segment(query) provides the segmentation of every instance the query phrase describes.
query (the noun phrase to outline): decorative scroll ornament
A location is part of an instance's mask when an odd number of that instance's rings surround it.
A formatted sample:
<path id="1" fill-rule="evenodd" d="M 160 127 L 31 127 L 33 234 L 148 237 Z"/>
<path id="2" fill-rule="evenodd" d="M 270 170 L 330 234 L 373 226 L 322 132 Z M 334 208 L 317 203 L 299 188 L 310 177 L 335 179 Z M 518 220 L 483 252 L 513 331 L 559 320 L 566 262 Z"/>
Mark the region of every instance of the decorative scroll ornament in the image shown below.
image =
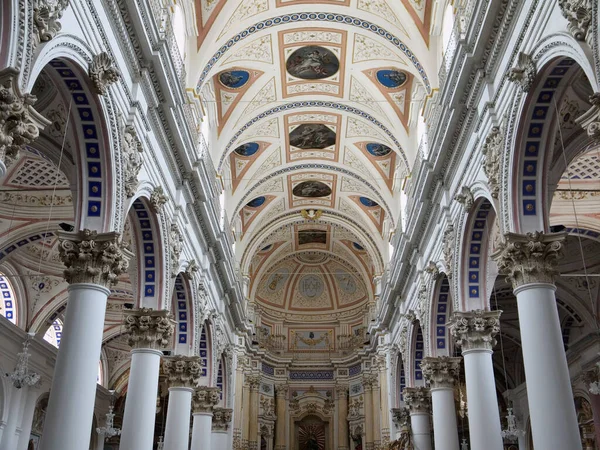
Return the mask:
<path id="1" fill-rule="evenodd" d="M 516 83 L 521 89 L 525 93 L 529 92 L 534 82 L 536 74 L 536 68 L 532 56 L 521 51 L 518 56 L 517 65 L 509 70 L 507 77 L 509 81 Z"/>
<path id="2" fill-rule="evenodd" d="M 494 126 L 486 138 L 482 150 L 484 157 L 484 164 L 483 168 L 485 174 L 488 179 L 488 184 L 490 188 L 492 197 L 497 199 L 499 195 L 500 185 L 500 169 L 502 156 L 502 152 L 504 144 L 504 135 L 499 126 Z"/>
<path id="3" fill-rule="evenodd" d="M 100 234 L 95 231 L 85 229 L 78 232 L 70 232 L 58 231 L 59 243 L 59 254 L 66 268 L 64 272 L 65 279 L 69 284 L 80 283 L 90 283 L 108 287 L 116 284 L 118 276 L 127 270 L 131 253 L 123 248 L 118 233 L 114 232 Z"/>
<path id="4" fill-rule="evenodd" d="M 576 40 L 585 41 L 592 19 L 592 0 L 558 0 L 558 4 L 563 16 L 568 20 L 568 30 Z"/>
<path id="5" fill-rule="evenodd" d="M 499 324 L 499 318 L 502 312 L 501 310 L 493 311 L 475 310 L 470 312 L 454 312 L 450 320 L 449 329 L 455 340 L 457 345 L 462 348 L 462 352 L 475 349 L 491 351 L 496 342 L 495 336 L 499 333 L 500 329 Z"/>
<path id="6" fill-rule="evenodd" d="M 117 68 L 114 67 L 114 63 L 110 56 L 105 52 L 101 52 L 100 54 L 94 55 L 88 69 L 88 74 L 96 92 L 100 95 L 105 95 L 109 86 L 118 81 L 121 75 Z"/>
<path id="7" fill-rule="evenodd" d="M 189 280 L 192 280 L 194 276 L 199 270 L 200 268 L 194 259 L 193 259 L 189 261 L 184 273 L 185 278 Z"/>
<path id="8" fill-rule="evenodd" d="M 432 261 L 430 261 L 424 270 L 431 275 L 435 280 L 439 275 L 439 270 L 436 263 Z"/>
<path id="9" fill-rule="evenodd" d="M 431 403 L 430 392 L 428 388 L 424 387 L 405 387 L 403 391 L 403 398 L 406 405 L 409 409 L 411 413 L 429 413 L 431 409 Z"/>
<path id="10" fill-rule="evenodd" d="M 467 186 L 462 186 L 461 191 L 454 196 L 454 199 L 463 206 L 464 210 L 468 213 L 472 208 L 474 204 L 474 197 L 469 187 Z"/>
<path id="11" fill-rule="evenodd" d="M 590 96 L 589 100 L 592 106 L 589 110 L 575 120 L 576 123 L 580 125 L 595 142 L 600 142 L 600 92 Z"/>
<path id="12" fill-rule="evenodd" d="M 35 140 L 39 135 L 40 130 L 51 123 L 37 113 L 33 107 L 37 99 L 32 94 L 21 94 L 18 84 L 18 72 L 14 69 L 8 68 L 0 71 L 0 161 L 9 166 L 17 159 L 21 148 Z"/>
<path id="13" fill-rule="evenodd" d="M 127 311 L 125 314 L 124 325 L 129 336 L 128 343 L 133 349 L 146 348 L 159 350 L 168 346 L 171 342 L 175 327 L 175 322 L 170 312 L 166 310 L 154 310 L 150 308 L 143 308 L 135 310 Z"/>
<path id="14" fill-rule="evenodd" d="M 123 172 L 125 182 L 124 184 L 127 197 L 131 197 L 135 195 L 138 183 L 138 175 L 141 169 L 143 162 L 141 155 L 143 152 L 142 144 L 138 137 L 134 127 L 129 125 L 124 128 L 122 143 Z"/>
<path id="15" fill-rule="evenodd" d="M 69 0 L 34 0 L 33 5 L 33 21 L 37 30 L 37 37 L 41 43 L 49 41 L 56 36 L 62 27 L 59 21 L 62 17 L 64 12 L 69 5 Z"/>
<path id="16" fill-rule="evenodd" d="M 421 363 L 421 368 L 426 381 L 430 384 L 431 388 L 453 388 L 454 385 L 460 373 L 460 364 L 461 358 L 444 356 L 438 357 L 424 357 Z"/>
<path id="17" fill-rule="evenodd" d="M 233 409 L 221 408 L 217 408 L 216 406 L 213 410 L 212 427 L 212 431 L 227 431 L 231 422 L 233 413 Z"/>
<path id="18" fill-rule="evenodd" d="M 40 375 L 37 373 L 30 370 L 29 365 L 29 359 L 31 355 L 28 351 L 32 335 L 28 334 L 23 344 L 23 350 L 17 354 L 17 363 L 13 372 L 7 375 L 15 388 L 20 389 L 24 386 L 32 387 L 37 385 L 40 380 Z"/>
<path id="19" fill-rule="evenodd" d="M 217 387 L 200 386 L 195 389 L 192 399 L 192 410 L 194 414 L 201 413 L 209 413 L 213 411 L 214 406 L 215 406 L 220 402 L 221 389 Z"/>
<path id="20" fill-rule="evenodd" d="M 158 186 L 153 189 L 150 198 L 150 202 L 153 208 L 157 213 L 161 213 L 164 205 L 167 203 L 168 199 L 162 187 Z"/>
<path id="21" fill-rule="evenodd" d="M 183 248 L 183 238 L 177 224 L 173 223 L 171 226 L 169 239 L 170 245 L 170 253 L 172 269 L 172 277 L 177 277 L 177 270 L 179 267 L 179 261 Z"/>
<path id="22" fill-rule="evenodd" d="M 178 355 L 178 356 L 165 357 L 163 361 L 163 370 L 167 378 L 169 387 L 182 387 L 193 388 L 197 387 L 202 367 L 199 356 L 182 356 Z"/>
<path id="23" fill-rule="evenodd" d="M 557 273 L 557 264 L 563 253 L 566 233 L 546 233 L 534 232 L 523 235 L 514 233 L 505 233 L 505 241 L 499 245 L 499 249 L 493 256 L 497 263 L 499 272 L 506 276 L 507 281 L 511 282 L 514 289 L 530 283 L 548 283 L 552 284 Z"/>
<path id="24" fill-rule="evenodd" d="M 314 221 L 318 220 L 321 216 L 323 212 L 322 210 L 308 209 L 310 210 L 301 210 L 301 214 L 303 218 L 307 220 Z"/>
<path id="25" fill-rule="evenodd" d="M 453 270 L 454 251 L 455 241 L 456 237 L 454 227 L 451 223 L 446 228 L 443 235 L 443 254 L 448 278 L 451 279 Z"/>

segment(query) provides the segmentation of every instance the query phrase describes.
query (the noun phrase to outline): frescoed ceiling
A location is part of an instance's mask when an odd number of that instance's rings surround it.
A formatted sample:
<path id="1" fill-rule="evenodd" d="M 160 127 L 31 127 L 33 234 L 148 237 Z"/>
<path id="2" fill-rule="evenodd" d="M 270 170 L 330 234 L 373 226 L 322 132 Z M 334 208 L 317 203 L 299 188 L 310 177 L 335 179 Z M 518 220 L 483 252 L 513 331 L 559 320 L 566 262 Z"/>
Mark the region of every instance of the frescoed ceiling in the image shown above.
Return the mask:
<path id="1" fill-rule="evenodd" d="M 293 310 L 295 294 L 303 283 L 305 276 L 319 276 L 328 300 L 314 310 L 338 310 L 341 304 L 338 297 L 347 297 L 334 273 L 342 266 L 364 294 L 359 303 L 373 298 L 374 278 L 382 274 L 389 257 L 389 241 L 401 218 L 401 190 L 415 160 L 418 146 L 418 118 L 427 98 L 435 91 L 439 53 L 431 31 L 439 32 L 443 4 L 432 0 L 195 0 L 197 42 L 187 61 L 189 84 L 196 86 L 209 119 L 211 155 L 225 189 L 225 207 L 236 238 L 235 251 L 243 273 L 250 278 L 250 297 L 267 306 Z M 286 266 L 289 274 L 278 293 L 268 290 L 275 275 Z M 306 262 L 307 256 L 325 262 L 312 265 Z"/>

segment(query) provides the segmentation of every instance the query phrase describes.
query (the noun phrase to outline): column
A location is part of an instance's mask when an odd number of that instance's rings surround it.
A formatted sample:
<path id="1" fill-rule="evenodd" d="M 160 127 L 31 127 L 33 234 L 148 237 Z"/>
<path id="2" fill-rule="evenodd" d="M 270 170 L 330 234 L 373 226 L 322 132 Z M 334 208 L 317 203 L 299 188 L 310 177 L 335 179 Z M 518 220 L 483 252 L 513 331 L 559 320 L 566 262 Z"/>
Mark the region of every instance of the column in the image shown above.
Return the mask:
<path id="1" fill-rule="evenodd" d="M 286 431 L 287 409 L 287 398 L 289 386 L 286 384 L 275 384 L 276 402 L 276 412 L 275 435 L 275 450 L 286 450 L 287 446 L 286 441 Z"/>
<path id="2" fill-rule="evenodd" d="M 198 383 L 201 370 L 200 358 L 197 356 L 173 356 L 164 358 L 163 366 L 163 370 L 166 376 L 169 387 L 169 400 L 167 414 L 164 444 L 164 448 L 170 450 L 188 450 L 189 446 L 190 417 L 192 400 L 192 395 Z"/>
<path id="3" fill-rule="evenodd" d="M 242 415 L 242 440 L 241 449 L 244 450 L 248 449 L 249 436 L 250 422 L 250 387 L 249 376 L 244 376 L 244 379 L 242 393 Z"/>
<path id="4" fill-rule="evenodd" d="M 565 355 L 561 329 L 556 303 L 554 277 L 557 273 L 557 264 L 563 253 L 563 243 L 567 233 L 543 233 L 536 232 L 523 235 L 512 233 L 506 233 L 504 243 L 495 255 L 500 273 L 504 274 L 512 284 L 517 300 L 525 374 L 527 382 L 527 393 L 534 448 L 567 448 L 575 450 L 582 448 L 567 361 Z"/>
<path id="5" fill-rule="evenodd" d="M 381 396 L 381 439 L 382 445 L 387 445 L 390 441 L 390 425 L 389 402 L 388 375 L 389 374 L 387 361 L 387 357 L 384 355 L 378 355 L 377 360 L 377 365 L 379 369 L 379 380 Z"/>
<path id="6" fill-rule="evenodd" d="M 17 434 L 17 428 L 21 421 L 22 416 L 23 398 L 24 389 L 10 386 L 9 390 L 10 394 L 10 401 L 8 409 L 9 413 L 6 425 L 3 434 L 3 438 L 0 447 L 1 450 L 13 450 L 16 448 L 19 437 Z"/>
<path id="7" fill-rule="evenodd" d="M 338 450 L 349 450 L 349 444 L 348 413 L 348 390 L 349 386 L 346 384 L 336 384 L 336 393 L 338 401 L 338 436 L 337 440 L 338 444 Z"/>
<path id="8" fill-rule="evenodd" d="M 421 364 L 421 368 L 426 380 L 430 386 L 431 397 L 432 401 L 434 438 L 435 448 L 450 450 L 459 450 L 459 443 L 455 404 L 454 399 L 454 386 L 460 372 L 460 358 L 454 358 L 446 356 L 439 357 L 428 357 L 424 358 Z"/>
<path id="9" fill-rule="evenodd" d="M 403 392 L 404 401 L 409 410 L 413 437 L 413 445 L 415 449 L 422 450 L 432 450 L 430 418 L 430 394 L 428 388 L 422 387 L 406 387 Z M 440 447 L 445 450 L 447 447 Z"/>
<path id="10" fill-rule="evenodd" d="M 379 382 L 379 378 L 378 374 L 374 374 L 374 381 L 372 386 L 373 406 L 372 412 L 373 418 L 373 434 L 374 448 L 380 448 L 381 440 L 381 392 Z"/>
<path id="11" fill-rule="evenodd" d="M 232 419 L 233 409 L 219 408 L 213 408 L 212 429 L 212 444 L 214 449 L 225 449 L 230 448 L 228 440 L 228 430 Z M 191 450 L 195 450 L 193 446 Z"/>
<path id="12" fill-rule="evenodd" d="M 499 318 L 502 311 L 489 311 L 478 310 L 469 312 L 455 312 L 451 318 L 450 330 L 458 346 L 462 348 L 462 353 L 464 360 L 469 419 L 470 450 L 503 450 L 503 444 L 492 359 L 492 349 L 496 342 L 495 336 L 499 331 Z"/>
<path id="13" fill-rule="evenodd" d="M 220 388 L 215 387 L 199 386 L 194 392 L 192 399 L 192 404 L 193 424 L 192 433 L 191 450 L 212 450 L 211 441 L 212 432 L 213 410 L 214 406 L 218 404 L 220 400 Z M 219 448 L 215 444 L 214 448 Z"/>
<path id="14" fill-rule="evenodd" d="M 236 450 L 241 450 L 243 445 L 242 428 L 247 421 L 243 421 L 244 377 L 244 369 L 247 364 L 247 358 L 245 355 L 238 353 L 236 360 L 236 367 L 234 385 L 234 405 L 236 409 L 233 419 L 234 423 L 233 428 L 233 448 Z"/>
<path id="15" fill-rule="evenodd" d="M 261 379 L 260 375 L 251 375 L 247 377 L 250 391 L 249 402 L 249 409 L 250 413 L 247 419 L 249 423 L 248 444 L 248 450 L 258 450 L 259 446 L 258 437 L 258 412 L 259 407 L 258 402 L 259 398 L 258 394 Z"/>
<path id="16" fill-rule="evenodd" d="M 66 267 L 64 277 L 69 284 L 67 308 L 62 337 L 56 361 L 40 450 L 81 450 L 89 447 L 96 391 L 96 385 L 103 333 L 106 305 L 111 286 L 116 282 L 117 276 L 127 269 L 130 253 L 120 248 L 119 234 L 114 232 L 99 234 L 94 231 L 85 230 L 75 233 L 59 231 L 59 253 Z M 64 430 L 69 430 L 67 439 Z"/>
<path id="17" fill-rule="evenodd" d="M 40 390 L 36 387 L 31 386 L 27 388 L 26 395 L 24 392 L 25 402 L 22 419 L 20 436 L 16 450 L 27 450 L 32 427 L 34 414 L 38 399 L 40 395 Z"/>
<path id="18" fill-rule="evenodd" d="M 366 450 L 373 450 L 374 446 L 373 417 L 373 385 L 376 381 L 374 376 L 370 374 L 365 374 L 363 375 L 364 403 L 365 425 L 365 446 Z"/>
<path id="19" fill-rule="evenodd" d="M 153 446 L 156 411 L 156 401 L 162 353 L 161 349 L 166 347 L 170 344 L 174 330 L 174 322 L 169 311 L 156 311 L 149 308 L 136 309 L 125 313 L 125 327 L 129 337 L 129 344 L 132 348 L 130 372 L 120 442 L 120 449 L 125 450 L 152 450 Z"/>

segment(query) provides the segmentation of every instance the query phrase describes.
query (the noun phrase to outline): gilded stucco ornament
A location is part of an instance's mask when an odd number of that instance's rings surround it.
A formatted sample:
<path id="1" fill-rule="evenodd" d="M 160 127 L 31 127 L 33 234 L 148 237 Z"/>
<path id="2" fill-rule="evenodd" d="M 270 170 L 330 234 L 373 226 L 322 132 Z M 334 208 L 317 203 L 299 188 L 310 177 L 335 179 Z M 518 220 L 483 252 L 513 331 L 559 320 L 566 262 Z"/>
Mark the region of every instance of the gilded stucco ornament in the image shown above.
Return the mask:
<path id="1" fill-rule="evenodd" d="M 442 249 L 448 278 L 451 279 L 453 274 L 454 250 L 456 235 L 453 224 L 449 224 L 446 228 L 443 235 L 443 249 Z"/>
<path id="2" fill-rule="evenodd" d="M 581 126 L 586 132 L 588 136 L 596 142 L 600 142 L 600 93 L 595 93 L 588 98 L 592 107 L 582 115 L 574 121 Z"/>
<path id="3" fill-rule="evenodd" d="M 411 413 L 430 413 L 431 409 L 431 401 L 430 392 L 428 388 L 424 387 L 405 387 L 403 391 L 403 398 L 406 405 L 409 409 Z"/>
<path id="4" fill-rule="evenodd" d="M 22 94 L 18 86 L 18 71 L 8 68 L 0 71 L 0 160 L 8 167 L 17 159 L 21 148 L 38 138 L 40 130 L 50 123 L 32 108 L 36 101 L 36 96 L 29 94 Z"/>
<path id="5" fill-rule="evenodd" d="M 454 196 L 454 199 L 463 206 L 464 209 L 468 214 L 474 205 L 474 197 L 469 187 L 467 186 L 462 186 L 461 191 Z"/>
<path id="6" fill-rule="evenodd" d="M 141 155 L 143 151 L 142 143 L 139 139 L 134 127 L 129 125 L 124 128 L 122 143 L 122 151 L 123 173 L 125 182 L 124 185 L 127 197 L 132 197 L 135 195 L 138 183 L 138 175 L 141 169 L 143 162 Z"/>
<path id="7" fill-rule="evenodd" d="M 568 20 L 568 31 L 572 34 L 574 38 L 580 41 L 585 41 L 592 19 L 592 0 L 558 0 L 558 4 L 563 16 Z"/>
<path id="8" fill-rule="evenodd" d="M 488 184 L 493 198 L 498 199 L 500 188 L 500 169 L 502 158 L 502 152 L 504 144 L 504 134 L 499 126 L 494 126 L 486 137 L 482 150 L 484 157 L 484 163 L 483 167 L 485 175 L 488 179 Z"/>
<path id="9" fill-rule="evenodd" d="M 532 232 L 524 235 L 515 233 L 505 233 L 505 241 L 499 245 L 499 249 L 493 256 L 498 266 L 499 273 L 505 275 L 508 281 L 512 283 L 513 289 L 532 283 L 554 283 L 554 278 L 558 273 L 557 268 L 558 262 L 564 251 L 564 243 L 567 233 L 550 233 Z"/>
<path id="10" fill-rule="evenodd" d="M 421 363 L 421 369 L 426 380 L 432 388 L 452 388 L 458 378 L 460 371 L 460 366 L 461 358 L 455 357 L 442 356 L 438 357 L 424 357 Z"/>
<path id="11" fill-rule="evenodd" d="M 509 81 L 516 83 L 524 93 L 528 93 L 534 82 L 536 74 L 536 67 L 532 56 L 521 51 L 518 56 L 517 65 L 509 70 L 507 77 Z"/>
<path id="12" fill-rule="evenodd" d="M 217 387 L 200 386 L 195 389 L 192 399 L 192 410 L 194 414 L 199 413 L 209 413 L 213 411 L 213 408 L 220 402 L 221 389 Z"/>
<path id="13" fill-rule="evenodd" d="M 177 224 L 173 223 L 170 229 L 169 241 L 170 245 L 170 254 L 172 269 L 172 277 L 176 277 L 178 272 L 179 264 L 180 257 L 183 249 L 183 238 L 181 234 L 180 230 Z"/>
<path id="14" fill-rule="evenodd" d="M 49 41 L 57 35 L 61 31 L 62 26 L 59 20 L 62 18 L 64 12 L 69 5 L 70 0 L 34 0 L 33 5 L 33 22 L 37 30 L 37 38 L 41 42 L 45 42 Z"/>
<path id="15" fill-rule="evenodd" d="M 165 357 L 163 361 L 163 371 L 167 378 L 169 387 L 177 387 L 196 388 L 198 384 L 202 367 L 199 356 L 184 356 L 178 355 L 176 356 Z"/>
<path id="16" fill-rule="evenodd" d="M 502 311 L 498 310 L 494 311 L 475 310 L 468 312 L 456 311 L 450 319 L 449 329 L 457 345 L 462 348 L 463 352 L 471 350 L 487 350 L 491 351 L 496 343 L 495 336 L 500 332 L 499 319 Z"/>
<path id="17" fill-rule="evenodd" d="M 58 231 L 59 243 L 59 254 L 66 268 L 64 272 L 65 279 L 69 284 L 80 283 L 91 283 L 109 287 L 117 283 L 117 277 L 127 270 L 131 253 L 122 248 L 120 236 L 117 232 L 102 233 L 85 229 L 78 232 L 70 232 Z"/>
<path id="18" fill-rule="evenodd" d="M 157 213 L 162 213 L 163 207 L 167 202 L 168 198 L 165 193 L 163 188 L 160 186 L 156 186 L 153 190 L 150 197 L 150 202 L 153 208 Z"/>
<path id="19" fill-rule="evenodd" d="M 100 95 L 105 95 L 109 86 L 118 81 L 121 75 L 118 69 L 114 65 L 112 58 L 105 52 L 101 52 L 100 54 L 94 55 L 88 69 L 88 74 L 96 92 Z"/>
<path id="20" fill-rule="evenodd" d="M 128 344 L 135 349 L 139 348 L 159 350 L 168 347 L 171 342 L 176 324 L 171 313 L 167 310 L 155 310 L 151 308 L 142 308 L 134 310 L 126 311 L 124 322 L 125 328 L 128 335 Z"/>

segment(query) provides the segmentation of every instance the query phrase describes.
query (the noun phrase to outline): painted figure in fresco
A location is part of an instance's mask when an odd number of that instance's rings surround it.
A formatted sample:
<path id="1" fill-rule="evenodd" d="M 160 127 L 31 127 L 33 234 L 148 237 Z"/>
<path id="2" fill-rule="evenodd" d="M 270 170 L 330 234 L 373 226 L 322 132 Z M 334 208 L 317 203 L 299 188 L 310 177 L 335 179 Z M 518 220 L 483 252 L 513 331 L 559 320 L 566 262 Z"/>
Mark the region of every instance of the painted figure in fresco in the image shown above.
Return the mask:
<path id="1" fill-rule="evenodd" d="M 299 49 L 293 52 L 286 64 L 287 71 L 293 76 L 304 79 L 320 79 L 329 77 L 335 74 L 339 69 L 339 62 L 336 56 L 329 50 L 325 48 L 317 46 L 308 46 Z"/>
<path id="2" fill-rule="evenodd" d="M 303 149 L 323 149 L 335 144 L 336 140 L 336 135 L 334 131 L 322 124 L 303 124 L 294 129 L 290 134 L 290 145 Z"/>
<path id="3" fill-rule="evenodd" d="M 332 194 L 331 188 L 324 183 L 317 181 L 307 181 L 300 183 L 293 188 L 293 195 L 300 197 L 310 197 L 308 198 L 325 197 Z"/>

